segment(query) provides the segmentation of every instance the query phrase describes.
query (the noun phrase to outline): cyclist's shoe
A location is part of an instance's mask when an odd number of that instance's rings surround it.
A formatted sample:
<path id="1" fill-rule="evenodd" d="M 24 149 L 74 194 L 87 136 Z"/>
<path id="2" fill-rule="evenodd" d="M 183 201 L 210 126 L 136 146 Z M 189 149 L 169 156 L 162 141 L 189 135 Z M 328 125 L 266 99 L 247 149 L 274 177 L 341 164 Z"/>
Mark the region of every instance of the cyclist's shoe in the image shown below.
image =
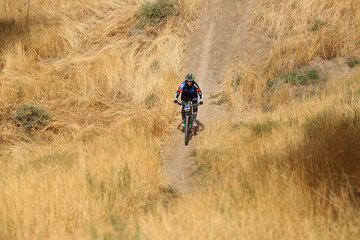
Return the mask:
<path id="1" fill-rule="evenodd" d="M 197 121 L 195 119 L 192 124 L 194 128 L 195 127 L 198 127 Z"/>

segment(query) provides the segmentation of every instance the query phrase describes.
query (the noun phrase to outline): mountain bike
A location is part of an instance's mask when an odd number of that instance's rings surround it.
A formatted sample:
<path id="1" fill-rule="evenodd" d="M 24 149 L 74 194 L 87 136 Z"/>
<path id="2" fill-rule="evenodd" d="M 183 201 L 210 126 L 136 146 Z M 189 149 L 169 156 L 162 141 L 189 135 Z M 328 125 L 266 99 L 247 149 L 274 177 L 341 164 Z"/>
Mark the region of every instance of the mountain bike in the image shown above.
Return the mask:
<path id="1" fill-rule="evenodd" d="M 194 127 L 192 126 L 193 118 L 193 109 L 194 107 L 199 105 L 199 103 L 192 103 L 192 101 L 190 101 L 186 103 L 182 102 L 178 102 L 178 105 L 183 106 L 184 106 L 184 108 L 183 110 L 185 114 L 185 124 L 184 128 L 185 136 L 185 145 L 188 145 L 189 140 L 193 137 L 192 136 L 197 134 L 198 127 Z"/>

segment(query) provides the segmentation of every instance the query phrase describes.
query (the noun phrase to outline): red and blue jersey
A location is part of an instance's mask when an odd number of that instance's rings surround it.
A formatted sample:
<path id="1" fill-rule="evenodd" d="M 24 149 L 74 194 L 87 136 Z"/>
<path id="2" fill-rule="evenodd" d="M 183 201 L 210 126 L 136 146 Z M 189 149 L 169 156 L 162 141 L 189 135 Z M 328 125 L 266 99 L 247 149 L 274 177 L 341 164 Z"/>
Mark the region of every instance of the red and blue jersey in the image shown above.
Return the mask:
<path id="1" fill-rule="evenodd" d="M 198 84 L 194 81 L 191 86 L 188 86 L 185 80 L 179 87 L 177 92 L 176 93 L 175 98 L 176 100 L 181 92 L 181 100 L 183 101 L 187 101 L 195 99 L 197 99 L 199 94 L 200 100 L 201 102 L 203 98 L 202 93 Z"/>

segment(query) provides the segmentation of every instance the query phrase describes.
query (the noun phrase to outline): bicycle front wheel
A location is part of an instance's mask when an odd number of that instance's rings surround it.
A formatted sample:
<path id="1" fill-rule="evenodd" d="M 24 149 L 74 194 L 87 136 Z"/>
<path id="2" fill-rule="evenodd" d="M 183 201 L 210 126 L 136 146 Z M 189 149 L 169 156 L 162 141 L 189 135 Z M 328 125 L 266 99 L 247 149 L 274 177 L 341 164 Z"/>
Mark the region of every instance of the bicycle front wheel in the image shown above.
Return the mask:
<path id="1" fill-rule="evenodd" d="M 189 117 L 190 116 L 186 115 L 185 122 L 185 145 L 188 145 L 189 139 Z"/>

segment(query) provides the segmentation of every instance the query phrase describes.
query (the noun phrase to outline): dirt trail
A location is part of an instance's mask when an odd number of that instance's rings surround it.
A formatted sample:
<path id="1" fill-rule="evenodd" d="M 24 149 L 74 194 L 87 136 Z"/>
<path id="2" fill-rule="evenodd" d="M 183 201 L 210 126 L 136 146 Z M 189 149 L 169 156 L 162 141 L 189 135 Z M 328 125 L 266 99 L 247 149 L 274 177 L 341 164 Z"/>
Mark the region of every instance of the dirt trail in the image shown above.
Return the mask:
<path id="1" fill-rule="evenodd" d="M 204 97 L 204 105 L 199 107 L 199 113 L 198 117 L 199 121 L 205 125 L 205 130 L 199 134 L 206 134 L 206 126 L 213 120 L 227 113 L 223 106 L 211 105 L 210 96 L 214 95 L 220 91 L 222 82 L 225 77 L 227 66 L 234 60 L 236 53 L 240 51 L 245 44 L 247 32 L 247 26 L 250 15 L 256 4 L 256 0 L 206 0 L 202 1 L 200 20 L 192 40 L 186 52 L 187 58 L 187 64 L 183 75 L 189 72 L 193 73 L 202 90 Z M 184 134 L 175 128 L 171 131 L 169 143 L 166 147 L 165 152 L 165 172 L 170 184 L 181 193 L 192 193 L 194 186 L 191 176 L 191 169 L 193 162 L 191 155 L 195 148 L 197 140 L 197 136 L 193 137 L 188 146 L 184 146 Z M 179 113 L 179 123 L 181 118 Z"/>

